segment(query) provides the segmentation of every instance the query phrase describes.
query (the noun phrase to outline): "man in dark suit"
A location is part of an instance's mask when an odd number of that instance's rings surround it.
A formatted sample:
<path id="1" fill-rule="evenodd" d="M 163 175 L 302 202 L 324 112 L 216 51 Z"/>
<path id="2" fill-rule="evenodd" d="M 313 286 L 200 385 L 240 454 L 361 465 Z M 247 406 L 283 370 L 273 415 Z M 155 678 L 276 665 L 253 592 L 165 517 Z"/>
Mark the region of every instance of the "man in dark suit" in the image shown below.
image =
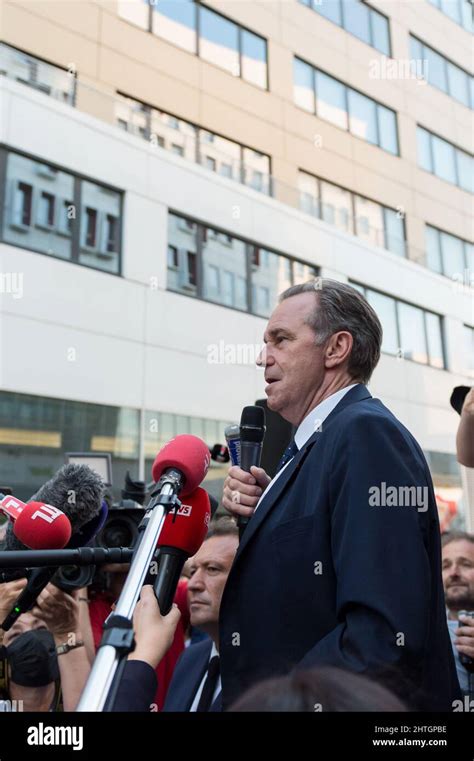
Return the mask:
<path id="1" fill-rule="evenodd" d="M 268 406 L 296 426 L 295 436 L 273 481 L 261 468 L 252 468 L 251 475 L 233 466 L 225 482 L 223 505 L 234 515 L 252 515 L 242 539 L 223 594 L 220 623 L 220 651 L 224 711 L 252 683 L 296 669 L 327 664 L 378 678 L 393 686 L 396 682 L 407 684 L 412 706 L 435 710 L 451 710 L 459 691 L 446 623 L 441 572 L 439 524 L 431 477 L 422 450 L 411 434 L 380 401 L 372 397 L 366 386 L 381 354 L 382 328 L 374 310 L 357 290 L 338 281 L 321 279 L 286 290 L 269 320 L 264 337 L 266 347 L 258 363 L 264 365 Z"/>
<path id="2" fill-rule="evenodd" d="M 207 538 L 197 553 L 190 561 L 190 578 L 188 584 L 188 597 L 191 624 L 209 635 L 206 640 L 190 646 L 184 650 L 178 661 L 167 693 L 163 712 L 204 712 L 221 710 L 221 691 L 219 645 L 219 611 L 222 594 L 238 545 L 238 531 L 234 521 L 224 518 L 211 525 Z M 156 677 L 154 669 L 163 655 L 163 634 L 168 617 L 161 617 L 155 597 L 147 592 L 146 603 L 153 609 L 143 616 L 143 620 L 134 620 L 136 648 L 127 662 L 114 706 L 114 711 L 149 711 L 156 691 Z"/>

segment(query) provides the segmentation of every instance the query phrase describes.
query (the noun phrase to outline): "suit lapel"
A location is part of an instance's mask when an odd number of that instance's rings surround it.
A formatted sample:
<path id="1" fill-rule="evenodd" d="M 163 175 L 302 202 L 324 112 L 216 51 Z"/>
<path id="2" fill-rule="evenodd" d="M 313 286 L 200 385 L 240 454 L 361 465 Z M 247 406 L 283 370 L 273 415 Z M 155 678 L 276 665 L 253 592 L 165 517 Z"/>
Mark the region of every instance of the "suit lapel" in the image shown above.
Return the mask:
<path id="1" fill-rule="evenodd" d="M 313 445 L 318 443 L 322 431 L 316 431 L 294 457 L 263 499 L 249 522 L 239 545 L 235 560 L 237 560 L 256 532 L 272 509 L 285 488 L 289 482 L 297 472 Z M 365 385 L 361 384 L 356 386 L 347 393 L 323 422 L 322 429 L 331 424 L 336 416 L 348 405 L 372 397 Z"/>

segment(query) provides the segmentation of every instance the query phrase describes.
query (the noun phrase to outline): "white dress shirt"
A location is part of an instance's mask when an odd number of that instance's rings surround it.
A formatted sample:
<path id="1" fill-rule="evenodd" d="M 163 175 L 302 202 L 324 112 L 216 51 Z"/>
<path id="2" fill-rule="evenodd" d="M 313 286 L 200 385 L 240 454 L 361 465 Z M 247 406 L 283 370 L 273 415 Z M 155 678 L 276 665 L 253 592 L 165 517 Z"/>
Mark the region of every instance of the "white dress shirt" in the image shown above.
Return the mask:
<path id="1" fill-rule="evenodd" d="M 308 414 L 300 424 L 295 434 L 294 439 L 299 451 L 316 431 L 321 428 L 324 421 L 335 408 L 347 392 L 359 384 L 355 383 L 348 386 L 332 394 L 321 402 L 312 410 Z M 265 496 L 286 468 L 293 458 L 291 458 L 277 473 L 267 487 L 261 496 L 255 509 L 257 509 Z"/>
<path id="2" fill-rule="evenodd" d="M 191 712 L 196 712 L 204 685 L 207 677 L 207 669 L 209 665 L 210 660 L 215 656 L 219 656 L 215 643 L 213 642 L 211 651 L 207 667 L 201 682 L 199 686 L 195 696 L 192 704 L 189 710 Z M 211 703 L 212 705 L 221 691 L 222 687 L 220 674 L 217 683 Z"/>

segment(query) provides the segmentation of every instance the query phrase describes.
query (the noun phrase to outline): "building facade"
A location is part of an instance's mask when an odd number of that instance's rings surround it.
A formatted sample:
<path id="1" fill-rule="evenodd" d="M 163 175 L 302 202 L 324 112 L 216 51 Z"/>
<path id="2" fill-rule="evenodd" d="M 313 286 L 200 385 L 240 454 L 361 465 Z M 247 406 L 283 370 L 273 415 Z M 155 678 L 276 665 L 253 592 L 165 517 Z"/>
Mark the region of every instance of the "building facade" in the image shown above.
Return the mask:
<path id="1" fill-rule="evenodd" d="M 364 292 L 379 314 L 384 330 L 383 354 L 370 386 L 418 438 L 431 466 L 443 523 L 474 524 L 468 509 L 471 476 L 455 462 L 455 436 L 458 418 L 448 402 L 454 385 L 473 385 L 473 95 L 471 5 L 467 0 L 287 0 L 150 1 L 49 3 L 5 1 L 0 5 L 0 288 L 0 481 L 25 498 L 58 468 L 69 451 L 112 452 L 116 494 L 127 469 L 147 479 L 158 446 L 176 433 L 192 432 L 211 445 L 222 440 L 225 424 L 239 419 L 242 407 L 263 396 L 263 372 L 254 366 L 266 320 L 283 288 L 321 275 L 350 282 Z M 218 497 L 224 471 L 215 465 L 206 483 Z"/>

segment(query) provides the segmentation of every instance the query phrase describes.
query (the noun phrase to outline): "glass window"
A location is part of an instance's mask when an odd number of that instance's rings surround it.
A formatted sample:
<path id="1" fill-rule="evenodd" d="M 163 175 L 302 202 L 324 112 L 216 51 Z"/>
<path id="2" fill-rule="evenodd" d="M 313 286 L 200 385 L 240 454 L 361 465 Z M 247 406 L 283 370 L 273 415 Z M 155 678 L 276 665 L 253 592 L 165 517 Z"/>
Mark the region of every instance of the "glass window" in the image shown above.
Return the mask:
<path id="1" fill-rule="evenodd" d="M 377 106 L 378 126 L 379 144 L 381 148 L 395 155 L 398 155 L 397 125 L 395 112 L 379 104 Z"/>
<path id="2" fill-rule="evenodd" d="M 251 278 L 252 286 L 252 312 L 263 317 L 269 317 L 273 307 L 278 301 L 279 294 L 291 285 L 291 264 L 290 260 L 277 254 L 255 246 L 252 250 Z"/>
<path id="3" fill-rule="evenodd" d="M 382 325 L 383 331 L 382 351 L 395 355 L 398 353 L 399 343 L 397 329 L 396 308 L 396 304 L 394 299 L 378 292 L 367 289 L 367 293 L 366 298 L 374 309 L 378 316 Z"/>
<path id="4" fill-rule="evenodd" d="M 420 363 L 427 364 L 428 360 L 425 335 L 424 320 L 424 315 L 422 310 L 411 305 L 400 302 L 398 304 L 398 313 L 399 319 L 401 348 L 403 357 Z"/>
<path id="5" fill-rule="evenodd" d="M 435 135 L 431 135 L 434 163 L 434 173 L 443 180 L 456 184 L 456 175 L 455 152 L 453 145 Z"/>
<path id="6" fill-rule="evenodd" d="M 433 313 L 425 312 L 426 328 L 428 342 L 429 364 L 434 367 L 440 368 L 444 368 L 443 344 L 442 339 L 441 320 L 439 316 Z"/>
<path id="7" fill-rule="evenodd" d="M 429 47 L 425 46 L 424 49 L 424 56 L 427 61 L 427 74 L 429 83 L 434 86 L 437 87 L 447 93 L 447 85 L 446 62 L 443 57 Z"/>
<path id="8" fill-rule="evenodd" d="M 349 100 L 349 115 L 350 129 L 351 133 L 371 143 L 378 144 L 377 128 L 376 109 L 375 102 L 363 95 L 353 90 L 349 90 L 348 94 Z"/>
<path id="9" fill-rule="evenodd" d="M 458 0 L 441 0 L 441 9 L 444 14 L 448 16 L 454 21 L 459 24 L 461 24 L 461 11 L 460 4 Z"/>
<path id="10" fill-rule="evenodd" d="M 472 33 L 473 29 L 472 4 L 470 0 L 461 0 L 461 6 L 462 26 L 468 31 Z"/>
<path id="11" fill-rule="evenodd" d="M 405 243 L 405 230 L 403 217 L 396 211 L 385 207 L 384 210 L 385 234 L 385 247 L 390 251 L 400 256 L 406 256 Z"/>
<path id="12" fill-rule="evenodd" d="M 71 259 L 71 238 L 69 232 L 72 223 L 70 218 L 65 228 L 64 221 L 64 202 L 74 198 L 74 180 L 73 176 L 44 164 L 14 153 L 9 153 L 7 161 L 7 169 L 3 237 L 6 242 L 66 259 Z M 73 214 L 75 219 L 75 210 L 73 206 Z"/>
<path id="13" fill-rule="evenodd" d="M 384 223 L 383 218 L 383 208 L 378 204 L 365 198 L 355 195 L 356 232 L 357 236 L 376 246 L 385 247 Z"/>
<path id="14" fill-rule="evenodd" d="M 244 310 L 248 308 L 246 294 L 239 294 L 235 285 L 235 278 L 239 276 L 246 279 L 246 249 L 243 241 L 208 228 L 204 230 L 203 243 L 203 295 L 205 299 Z M 218 288 L 217 293 L 213 286 L 216 276 L 209 276 L 209 267 L 215 267 L 221 275 L 218 279 Z"/>
<path id="15" fill-rule="evenodd" d="M 243 147 L 243 172 L 244 184 L 269 195 L 271 193 L 270 180 L 270 157 L 252 149 Z"/>
<path id="16" fill-rule="evenodd" d="M 425 228 L 426 250 L 426 263 L 427 267 L 436 272 L 442 274 L 443 270 L 442 265 L 439 231 L 432 227 L 427 225 Z"/>
<path id="17" fill-rule="evenodd" d="M 191 0 L 181 0 L 177 3 L 176 0 L 153 0 L 151 6 L 153 11 L 152 18 L 152 31 L 157 35 L 169 41 L 190 52 L 195 53 L 197 49 L 196 40 L 196 4 Z"/>
<path id="18" fill-rule="evenodd" d="M 321 200 L 322 218 L 329 223 L 334 225 L 346 232 L 353 233 L 353 221 L 351 193 L 333 184 L 321 181 Z"/>
<path id="19" fill-rule="evenodd" d="M 459 182 L 459 186 L 463 189 L 471 193 L 474 192 L 473 182 L 474 180 L 474 171 L 473 158 L 461 150 L 456 150 L 456 159 Z"/>
<path id="20" fill-rule="evenodd" d="M 470 106 L 469 79 L 468 74 L 461 69 L 450 62 L 447 62 L 447 69 L 449 90 L 449 94 L 468 107 Z"/>
<path id="21" fill-rule="evenodd" d="M 412 58 L 416 63 L 424 59 L 424 53 L 423 44 L 416 38 L 410 35 L 409 42 L 410 40 L 410 54 Z M 416 65 L 413 68 L 414 74 L 418 70 Z"/>
<path id="22" fill-rule="evenodd" d="M 345 86 L 341 83 L 329 76 L 317 70 L 316 77 L 317 115 L 321 118 L 326 120 L 344 129 L 348 129 L 346 106 Z"/>
<path id="23" fill-rule="evenodd" d="M 267 48 L 266 41 L 262 38 L 242 28 L 241 34 L 242 54 L 242 78 L 264 89 L 267 87 Z"/>
<path id="24" fill-rule="evenodd" d="M 300 207 L 301 210 L 319 218 L 320 214 L 319 189 L 319 183 L 317 178 L 302 171 L 300 171 L 298 176 Z"/>
<path id="25" fill-rule="evenodd" d="M 464 261 L 464 242 L 459 238 L 444 232 L 440 232 L 440 238 L 443 266 L 443 273 L 448 277 L 452 278 L 455 274 L 459 276 L 463 274 L 465 262 Z"/>
<path id="26" fill-rule="evenodd" d="M 238 35 L 238 26 L 232 22 L 200 5 L 199 8 L 200 44 L 199 48 L 201 57 L 228 71 L 236 76 L 240 76 Z M 174 0 L 173 4 L 177 4 Z"/>
<path id="27" fill-rule="evenodd" d="M 119 100 L 115 101 L 115 114 L 117 122 L 122 129 L 131 133 L 144 139 L 148 139 L 150 134 L 150 108 L 147 106 L 131 98 L 119 96 Z"/>
<path id="28" fill-rule="evenodd" d="M 168 289 L 195 296 L 197 283 L 196 279 L 197 227 L 195 223 L 173 214 L 168 214 L 168 244 L 174 249 L 172 263 L 168 260 Z"/>
<path id="29" fill-rule="evenodd" d="M 344 26 L 349 32 L 368 44 L 371 42 L 370 27 L 369 10 L 368 6 L 358 0 L 346 0 L 343 3 L 343 10 Z"/>
<path id="30" fill-rule="evenodd" d="M 365 296 L 365 287 L 357 283 L 350 281 L 349 284 L 357 291 L 363 296 Z"/>
<path id="31" fill-rule="evenodd" d="M 156 109 L 151 109 L 150 118 L 150 126 L 151 140 L 159 144 L 168 151 L 181 155 L 190 161 L 196 162 L 197 140 L 197 128 L 188 122 L 169 115 Z"/>
<path id="32" fill-rule="evenodd" d="M 315 112 L 314 76 L 313 68 L 296 57 L 294 60 L 294 98 L 296 105 L 304 109 L 313 113 Z"/>
<path id="33" fill-rule="evenodd" d="M 147 0 L 119 0 L 118 5 L 118 13 L 121 18 L 138 26 L 145 30 L 149 30 L 149 6 Z"/>
<path id="34" fill-rule="evenodd" d="M 418 126 L 417 131 L 417 144 L 418 162 L 421 168 L 429 172 L 433 172 L 433 166 L 431 148 L 431 136 L 429 132 Z"/>
<path id="35" fill-rule="evenodd" d="M 312 0 L 314 9 L 319 13 L 335 23 L 342 26 L 341 0 Z"/>
<path id="36" fill-rule="evenodd" d="M 313 266 L 302 263 L 303 262 L 293 261 L 293 285 L 301 284 L 313 279 L 317 276 L 317 269 Z"/>
<path id="37" fill-rule="evenodd" d="M 80 240 L 79 262 L 108 272 L 119 273 L 120 244 L 119 235 L 119 222 L 121 210 L 121 199 L 120 194 L 101 185 L 82 180 L 81 187 L 81 200 L 82 206 Z"/>
<path id="38" fill-rule="evenodd" d="M 383 54 L 390 56 L 390 46 L 389 23 L 387 18 L 371 8 L 370 18 L 371 16 L 372 36 L 372 45 Z"/>
<path id="39" fill-rule="evenodd" d="M 237 181 L 241 181 L 241 146 L 235 142 L 201 129 L 199 131 L 200 153 L 201 163 L 209 168 L 211 167 L 211 159 L 214 164 L 214 171 L 220 174 L 224 174 L 223 165 L 231 166 L 231 172 L 225 176 L 231 176 Z M 227 168 L 225 171 L 230 172 Z"/>

